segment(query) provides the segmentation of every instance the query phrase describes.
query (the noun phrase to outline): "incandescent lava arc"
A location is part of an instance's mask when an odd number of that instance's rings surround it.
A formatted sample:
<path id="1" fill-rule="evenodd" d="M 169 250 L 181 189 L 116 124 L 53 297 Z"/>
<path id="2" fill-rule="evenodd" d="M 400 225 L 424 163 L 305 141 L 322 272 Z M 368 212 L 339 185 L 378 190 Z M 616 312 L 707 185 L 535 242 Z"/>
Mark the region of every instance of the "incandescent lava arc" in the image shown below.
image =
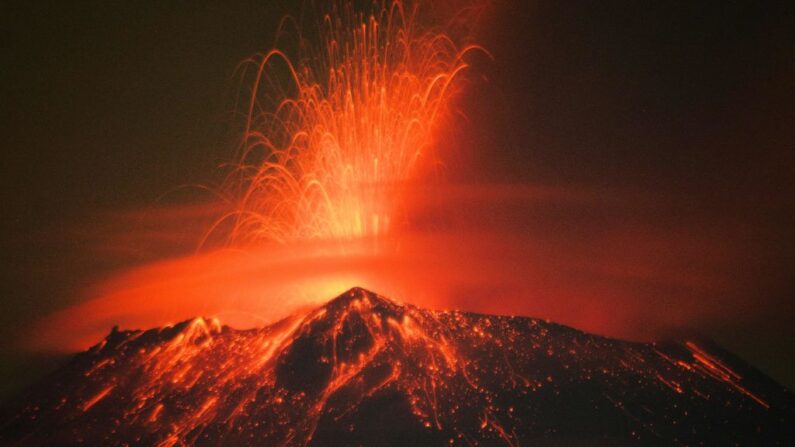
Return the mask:
<path id="1" fill-rule="evenodd" d="M 221 192 L 231 208 L 215 225 L 222 228 L 231 221 L 228 236 L 232 244 L 273 243 L 287 244 L 305 240 L 347 240 L 353 238 L 382 236 L 406 218 L 404 211 L 411 186 L 435 165 L 435 132 L 448 113 L 448 103 L 459 75 L 468 68 L 467 54 L 481 49 L 475 45 L 462 43 L 438 28 L 421 25 L 417 13 L 419 2 L 388 1 L 380 0 L 361 10 L 354 8 L 353 2 L 334 2 L 305 30 L 301 24 L 289 46 L 298 48 L 290 51 L 278 47 L 245 63 L 250 91 L 244 112 L 245 118 L 240 152 Z M 288 34 L 290 21 L 277 34 Z"/>

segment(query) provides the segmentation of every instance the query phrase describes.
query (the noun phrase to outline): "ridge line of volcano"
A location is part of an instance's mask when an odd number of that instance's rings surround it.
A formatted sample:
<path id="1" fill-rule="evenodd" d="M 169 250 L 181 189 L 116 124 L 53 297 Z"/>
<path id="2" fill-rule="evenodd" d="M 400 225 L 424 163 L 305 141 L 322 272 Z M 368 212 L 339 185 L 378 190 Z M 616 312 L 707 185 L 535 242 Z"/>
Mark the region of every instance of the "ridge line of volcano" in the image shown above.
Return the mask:
<path id="1" fill-rule="evenodd" d="M 102 342 L 79 354 L 0 415 L 0 444 L 25 446 L 74 445 L 256 445 L 405 445 L 408 435 L 419 445 L 488 445 L 522 445 L 563 434 L 592 434 L 596 439 L 623 440 L 614 444 L 716 445 L 751 444 L 761 439 L 771 446 L 793 437 L 795 401 L 791 392 L 718 347 L 697 342 L 644 343 L 628 342 L 589 334 L 570 327 L 528 317 L 499 316 L 453 311 L 435 311 L 397 302 L 360 288 L 353 288 L 316 308 L 257 329 L 237 330 L 201 316 L 159 329 L 113 331 Z"/>

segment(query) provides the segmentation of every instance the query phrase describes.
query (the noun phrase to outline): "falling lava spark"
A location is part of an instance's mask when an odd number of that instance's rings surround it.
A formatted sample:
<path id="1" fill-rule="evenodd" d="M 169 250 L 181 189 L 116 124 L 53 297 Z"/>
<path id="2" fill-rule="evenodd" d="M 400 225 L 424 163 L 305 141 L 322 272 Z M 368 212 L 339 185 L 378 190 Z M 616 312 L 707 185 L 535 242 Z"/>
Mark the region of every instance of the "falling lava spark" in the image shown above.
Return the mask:
<path id="1" fill-rule="evenodd" d="M 229 238 L 234 242 L 291 242 L 310 239 L 345 239 L 383 235 L 407 216 L 403 213 L 410 187 L 432 168 L 436 161 L 434 133 L 447 114 L 454 82 L 468 66 L 466 59 L 470 53 L 483 50 L 473 44 L 462 45 L 440 30 L 420 26 L 417 14 L 419 3 L 396 0 L 372 2 L 369 12 L 355 10 L 351 2 L 336 2 L 309 33 L 317 39 L 309 39 L 297 31 L 291 46 L 299 48 L 293 53 L 277 48 L 248 63 L 253 75 L 247 107 L 241 154 L 223 190 L 232 210 L 217 223 L 221 228 L 227 219 L 233 220 Z"/>

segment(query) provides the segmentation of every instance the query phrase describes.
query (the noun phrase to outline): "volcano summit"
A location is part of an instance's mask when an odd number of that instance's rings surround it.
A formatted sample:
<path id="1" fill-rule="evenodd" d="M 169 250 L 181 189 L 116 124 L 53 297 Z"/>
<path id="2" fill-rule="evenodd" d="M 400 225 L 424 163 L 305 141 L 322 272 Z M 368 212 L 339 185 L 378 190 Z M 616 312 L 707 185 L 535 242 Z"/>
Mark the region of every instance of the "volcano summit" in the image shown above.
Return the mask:
<path id="1" fill-rule="evenodd" d="M 340 446 L 417 445 L 784 445 L 795 436 L 795 400 L 792 393 L 708 341 L 633 343 L 600 337 L 537 319 L 427 310 L 392 301 L 357 287 L 317 309 L 260 329 L 238 330 L 223 326 L 218 321 L 199 318 L 155 330 L 112 331 L 102 342 L 79 355 L 5 409 L 0 427 L 0 444 L 35 446 L 108 445 Z"/>

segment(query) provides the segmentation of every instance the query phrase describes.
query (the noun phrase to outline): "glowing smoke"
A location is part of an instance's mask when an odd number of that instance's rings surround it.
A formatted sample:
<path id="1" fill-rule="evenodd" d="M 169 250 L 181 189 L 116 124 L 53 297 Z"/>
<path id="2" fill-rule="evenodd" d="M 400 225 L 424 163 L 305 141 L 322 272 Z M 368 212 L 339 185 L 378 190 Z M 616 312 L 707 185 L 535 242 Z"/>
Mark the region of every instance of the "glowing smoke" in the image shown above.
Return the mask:
<path id="1" fill-rule="evenodd" d="M 95 342 L 112 326 L 149 327 L 199 316 L 216 317 L 238 328 L 264 324 L 323 301 L 356 284 L 420 306 L 536 316 L 605 334 L 646 338 L 663 328 L 684 326 L 698 319 L 748 317 L 752 308 L 740 298 L 750 295 L 751 276 L 762 268 L 761 261 L 748 260 L 749 248 L 777 242 L 739 225 L 682 218 L 681 210 L 653 197 L 644 202 L 616 192 L 481 186 L 462 190 L 440 184 L 428 189 L 428 175 L 442 156 L 438 137 L 447 127 L 452 97 L 474 47 L 418 23 L 418 11 L 399 2 L 380 2 L 367 12 L 355 12 L 350 6 L 338 7 L 307 30 L 294 31 L 289 48 L 270 52 L 247 63 L 251 90 L 244 103 L 242 145 L 222 192 L 224 213 L 209 234 L 228 243 L 223 250 L 206 243 L 200 254 L 190 254 L 201 234 L 191 234 L 191 245 L 163 254 L 164 241 L 184 240 L 190 213 L 178 209 L 155 212 L 132 232 L 128 214 L 110 220 L 107 238 L 95 244 L 113 248 L 111 263 L 149 245 L 160 257 L 101 278 L 80 294 L 83 301 L 44 320 L 31 339 L 38 347 L 80 349 Z M 678 220 L 661 225 L 660 216 L 676 216 Z M 638 214 L 638 209 L 646 207 L 648 218 Z"/>

